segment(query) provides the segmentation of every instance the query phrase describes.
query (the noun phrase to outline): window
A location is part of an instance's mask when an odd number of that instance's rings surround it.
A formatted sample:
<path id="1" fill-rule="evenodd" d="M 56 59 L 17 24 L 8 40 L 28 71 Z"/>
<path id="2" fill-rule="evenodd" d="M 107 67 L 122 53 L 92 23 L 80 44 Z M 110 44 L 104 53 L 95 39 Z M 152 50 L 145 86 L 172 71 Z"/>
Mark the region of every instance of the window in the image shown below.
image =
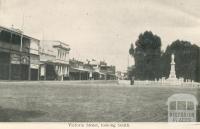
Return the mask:
<path id="1" fill-rule="evenodd" d="M 176 110 L 176 101 L 172 101 L 171 103 L 170 101 L 170 110 Z"/>
<path id="2" fill-rule="evenodd" d="M 187 104 L 187 110 L 194 110 L 194 103 L 190 101 L 188 101 Z"/>
<path id="3" fill-rule="evenodd" d="M 62 52 L 62 51 L 60 51 L 60 58 L 61 60 Z"/>
<path id="4" fill-rule="evenodd" d="M 21 36 L 13 34 L 12 37 L 12 43 L 15 44 L 20 45 L 21 43 Z"/>
<path id="5" fill-rule="evenodd" d="M 186 101 L 177 101 L 177 110 L 186 110 Z"/>
<path id="6" fill-rule="evenodd" d="M 65 59 L 65 52 L 63 52 L 63 58 L 61 59 Z"/>
<path id="7" fill-rule="evenodd" d="M 3 30 L 2 30 L 0 34 L 0 40 L 6 42 L 10 42 L 11 37 L 11 33 L 7 32 Z"/>

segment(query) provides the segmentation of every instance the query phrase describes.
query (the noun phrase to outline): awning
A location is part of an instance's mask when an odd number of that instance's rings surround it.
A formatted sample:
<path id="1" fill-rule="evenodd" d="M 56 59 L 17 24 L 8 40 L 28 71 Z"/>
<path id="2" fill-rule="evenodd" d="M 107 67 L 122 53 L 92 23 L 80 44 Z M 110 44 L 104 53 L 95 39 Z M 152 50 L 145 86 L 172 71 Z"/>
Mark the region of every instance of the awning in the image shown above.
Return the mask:
<path id="1" fill-rule="evenodd" d="M 93 72 L 91 70 L 79 68 L 71 68 L 70 66 L 69 71 L 70 72 Z"/>
<path id="2" fill-rule="evenodd" d="M 102 75 L 107 75 L 105 73 L 99 72 L 98 73 Z"/>
<path id="3" fill-rule="evenodd" d="M 117 76 L 114 74 L 106 74 L 112 76 Z"/>

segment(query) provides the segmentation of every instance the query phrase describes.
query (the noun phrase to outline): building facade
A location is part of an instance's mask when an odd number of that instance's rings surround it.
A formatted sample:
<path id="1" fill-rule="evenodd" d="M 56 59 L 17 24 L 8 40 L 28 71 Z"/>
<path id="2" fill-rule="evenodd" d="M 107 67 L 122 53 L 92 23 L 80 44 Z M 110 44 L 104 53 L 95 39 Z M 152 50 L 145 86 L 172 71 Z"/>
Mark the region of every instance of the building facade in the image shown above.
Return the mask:
<path id="1" fill-rule="evenodd" d="M 103 62 L 99 62 L 95 60 L 89 61 L 86 63 L 73 59 L 71 59 L 70 62 L 70 71 L 69 69 L 70 80 L 112 80 L 116 79 L 115 70 L 115 66 L 108 66 L 107 63 Z"/>
<path id="2" fill-rule="evenodd" d="M 23 34 L 22 31 L 13 28 L 9 28 L 1 27 L 0 25 L 0 80 L 30 80 L 30 73 L 31 75 L 30 66 L 30 43 L 32 38 L 28 36 Z"/>
<path id="3" fill-rule="evenodd" d="M 40 49 L 39 53 L 40 57 L 40 79 L 43 80 L 68 80 L 69 76 L 69 53 L 70 49 L 69 45 L 59 41 L 43 40 L 41 41 L 40 42 Z"/>
<path id="4" fill-rule="evenodd" d="M 100 64 L 102 63 L 95 60 L 93 58 L 90 62 L 90 64 L 93 68 L 94 69 L 92 73 L 92 80 L 105 80 L 106 75 L 105 77 L 105 75 L 106 74 L 100 71 Z"/>
<path id="5" fill-rule="evenodd" d="M 88 64 L 81 61 L 77 60 L 73 58 L 73 59 L 70 60 L 70 64 L 69 75 L 70 78 L 68 79 L 73 80 L 90 80 L 91 78 L 91 74 L 93 70 L 92 66 Z"/>
<path id="6" fill-rule="evenodd" d="M 98 62 L 95 60 L 84 62 L 73 59 L 69 60 L 69 55 L 70 49 L 69 45 L 60 41 L 46 40 L 39 40 L 26 35 L 21 31 L 17 29 L 11 28 L 0 27 L 0 80 L 106 80 L 115 79 L 115 66 L 108 66 L 106 63 Z"/>
<path id="7" fill-rule="evenodd" d="M 30 41 L 30 73 L 31 71 L 30 78 L 32 80 L 39 80 L 39 71 L 40 63 L 39 48 L 39 44 L 41 42 L 37 39 L 32 38 Z"/>
<path id="8" fill-rule="evenodd" d="M 115 66 L 109 65 L 108 66 L 106 62 L 100 62 L 99 68 L 101 73 L 104 73 L 104 77 L 102 77 L 106 80 L 113 80 L 117 79 L 116 74 L 116 70 Z"/>

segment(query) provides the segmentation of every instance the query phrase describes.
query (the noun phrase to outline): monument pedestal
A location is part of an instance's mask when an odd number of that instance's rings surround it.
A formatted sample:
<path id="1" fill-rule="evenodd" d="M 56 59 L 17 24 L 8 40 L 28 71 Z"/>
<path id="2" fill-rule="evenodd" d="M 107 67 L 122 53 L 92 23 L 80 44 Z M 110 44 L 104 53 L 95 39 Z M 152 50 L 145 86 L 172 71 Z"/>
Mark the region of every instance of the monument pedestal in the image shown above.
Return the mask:
<path id="1" fill-rule="evenodd" d="M 169 78 L 165 80 L 165 83 L 169 85 L 181 85 L 182 82 L 180 81 L 183 79 L 180 80 L 176 78 L 175 66 L 174 55 L 175 54 L 172 54 L 171 61 L 171 68 Z"/>

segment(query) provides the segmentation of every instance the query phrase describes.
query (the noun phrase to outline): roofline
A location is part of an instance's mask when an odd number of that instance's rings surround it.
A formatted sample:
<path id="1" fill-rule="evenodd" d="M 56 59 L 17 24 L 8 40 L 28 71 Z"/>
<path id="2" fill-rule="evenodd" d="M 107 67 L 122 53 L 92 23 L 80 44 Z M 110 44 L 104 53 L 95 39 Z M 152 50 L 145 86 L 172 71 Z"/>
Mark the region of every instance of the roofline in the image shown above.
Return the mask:
<path id="1" fill-rule="evenodd" d="M 69 45 L 68 48 L 66 48 L 61 45 L 53 45 L 54 48 L 61 48 L 65 50 L 70 51 Z"/>
<path id="2" fill-rule="evenodd" d="M 0 25 L 0 28 L 10 32 L 13 33 L 13 32 L 19 35 L 21 35 L 23 34 L 21 33 L 6 27 Z M 31 39 L 37 40 L 40 41 L 40 40 L 32 37 L 25 34 L 22 35 L 25 37 Z M 23 31 L 22 30 L 22 32 L 23 32 Z"/>
<path id="3" fill-rule="evenodd" d="M 58 42 L 65 45 L 69 46 L 69 44 L 63 42 L 58 40 L 39 40 L 42 41 L 40 42 L 45 41 Z"/>

